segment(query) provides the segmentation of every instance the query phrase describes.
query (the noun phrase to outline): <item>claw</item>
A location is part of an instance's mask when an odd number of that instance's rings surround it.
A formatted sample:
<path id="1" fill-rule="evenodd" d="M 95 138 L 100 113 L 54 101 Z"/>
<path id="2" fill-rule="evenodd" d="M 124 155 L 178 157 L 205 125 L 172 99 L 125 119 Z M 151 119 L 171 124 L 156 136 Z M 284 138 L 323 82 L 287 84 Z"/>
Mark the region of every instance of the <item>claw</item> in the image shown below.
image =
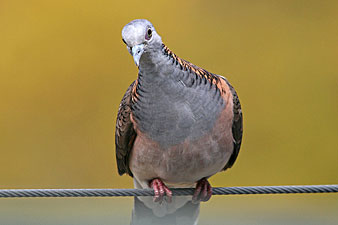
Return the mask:
<path id="1" fill-rule="evenodd" d="M 154 178 L 150 183 L 150 187 L 153 188 L 154 192 L 154 194 L 153 201 L 156 202 L 162 203 L 164 196 L 167 196 L 167 201 L 169 204 L 172 200 L 172 191 L 165 185 L 161 179 L 157 178 Z"/>
<path id="2" fill-rule="evenodd" d="M 198 203 L 198 202 L 202 201 L 206 202 L 207 201 L 211 198 L 212 194 L 212 188 L 210 184 L 206 178 L 203 178 L 197 182 L 194 194 L 193 195 L 192 199 L 194 203 Z"/>

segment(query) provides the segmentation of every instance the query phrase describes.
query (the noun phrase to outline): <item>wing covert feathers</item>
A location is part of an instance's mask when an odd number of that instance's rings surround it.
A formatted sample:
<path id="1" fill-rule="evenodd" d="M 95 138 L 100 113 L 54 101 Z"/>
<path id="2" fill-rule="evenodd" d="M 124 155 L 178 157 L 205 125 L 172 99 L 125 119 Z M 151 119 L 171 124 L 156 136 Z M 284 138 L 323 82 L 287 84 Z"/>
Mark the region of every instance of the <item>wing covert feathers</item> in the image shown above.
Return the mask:
<path id="1" fill-rule="evenodd" d="M 135 80 L 128 88 L 126 92 L 121 101 L 119 108 L 117 117 L 115 134 L 116 154 L 117 165 L 119 174 L 122 175 L 126 173 L 131 176 L 133 176 L 130 170 L 129 165 L 129 157 L 134 141 L 136 137 L 136 132 L 134 129 L 133 124 L 131 120 L 130 114 L 131 114 L 132 91 L 135 84 Z"/>
<path id="2" fill-rule="evenodd" d="M 232 167 L 237 158 L 238 155 L 240 150 L 242 139 L 243 127 L 243 123 L 241 105 L 237 94 L 235 90 L 232 86 L 226 79 L 222 77 L 226 82 L 228 85 L 233 96 L 233 122 L 232 127 L 233 141 L 234 147 L 233 152 L 228 162 L 225 166 L 223 170 L 225 170 Z"/>

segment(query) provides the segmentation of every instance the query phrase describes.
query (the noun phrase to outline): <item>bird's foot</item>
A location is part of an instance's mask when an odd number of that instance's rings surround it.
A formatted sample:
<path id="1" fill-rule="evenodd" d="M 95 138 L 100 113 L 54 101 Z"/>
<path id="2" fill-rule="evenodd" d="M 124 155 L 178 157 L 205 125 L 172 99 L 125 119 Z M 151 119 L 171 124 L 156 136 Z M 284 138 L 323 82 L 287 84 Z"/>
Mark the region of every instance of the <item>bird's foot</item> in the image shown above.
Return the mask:
<path id="1" fill-rule="evenodd" d="M 150 187 L 153 188 L 154 192 L 154 194 L 153 201 L 156 202 L 162 203 L 164 196 L 167 196 L 167 201 L 169 204 L 172 200 L 172 191 L 165 185 L 161 179 L 157 178 L 154 178 L 150 183 Z"/>
<path id="2" fill-rule="evenodd" d="M 203 178 L 197 182 L 196 186 L 195 191 L 192 198 L 193 203 L 197 203 L 201 201 L 207 201 L 211 198 L 212 194 L 212 188 L 210 184 L 206 178 Z"/>

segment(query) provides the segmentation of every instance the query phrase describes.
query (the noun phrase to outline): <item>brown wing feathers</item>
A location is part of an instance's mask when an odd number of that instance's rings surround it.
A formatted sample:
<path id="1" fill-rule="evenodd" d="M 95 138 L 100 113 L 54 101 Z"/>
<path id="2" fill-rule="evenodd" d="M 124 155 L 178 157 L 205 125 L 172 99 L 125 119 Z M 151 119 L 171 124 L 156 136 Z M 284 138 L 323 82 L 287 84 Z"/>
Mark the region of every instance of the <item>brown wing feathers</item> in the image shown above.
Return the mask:
<path id="1" fill-rule="evenodd" d="M 232 154 L 229 160 L 225 166 L 223 170 L 226 170 L 227 168 L 231 168 L 236 160 L 240 150 L 242 140 L 243 126 L 243 122 L 241 106 L 238 96 L 235 90 L 231 84 L 224 78 L 222 77 L 226 82 L 229 87 L 233 97 L 233 120 L 232 129 L 234 149 Z"/>
<path id="2" fill-rule="evenodd" d="M 130 174 L 128 175 L 133 176 L 130 170 L 129 165 L 129 158 L 130 152 L 133 146 L 134 141 L 136 137 L 136 132 L 134 129 L 133 124 L 130 117 L 131 111 L 132 91 L 135 84 L 135 80 L 128 88 L 124 96 L 123 97 L 119 107 L 116 125 L 115 137 L 117 165 L 119 174 L 122 175 L 125 173 Z"/>

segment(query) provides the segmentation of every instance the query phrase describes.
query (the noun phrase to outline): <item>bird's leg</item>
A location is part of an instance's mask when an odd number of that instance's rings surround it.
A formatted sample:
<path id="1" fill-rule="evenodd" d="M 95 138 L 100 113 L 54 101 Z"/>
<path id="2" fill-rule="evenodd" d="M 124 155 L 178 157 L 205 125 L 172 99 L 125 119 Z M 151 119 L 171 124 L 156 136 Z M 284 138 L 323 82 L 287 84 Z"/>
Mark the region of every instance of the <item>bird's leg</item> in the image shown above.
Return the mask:
<path id="1" fill-rule="evenodd" d="M 154 196 L 153 201 L 161 203 L 162 202 L 165 195 L 167 196 L 167 202 L 169 202 L 169 204 L 172 200 L 172 191 L 165 185 L 161 179 L 157 178 L 151 180 L 150 185 L 151 189 L 152 187 L 154 191 Z"/>
<path id="2" fill-rule="evenodd" d="M 206 178 L 203 178 L 197 182 L 194 194 L 193 195 L 192 199 L 194 203 L 197 203 L 201 201 L 207 201 L 211 198 L 212 194 L 212 188 L 210 184 Z"/>

